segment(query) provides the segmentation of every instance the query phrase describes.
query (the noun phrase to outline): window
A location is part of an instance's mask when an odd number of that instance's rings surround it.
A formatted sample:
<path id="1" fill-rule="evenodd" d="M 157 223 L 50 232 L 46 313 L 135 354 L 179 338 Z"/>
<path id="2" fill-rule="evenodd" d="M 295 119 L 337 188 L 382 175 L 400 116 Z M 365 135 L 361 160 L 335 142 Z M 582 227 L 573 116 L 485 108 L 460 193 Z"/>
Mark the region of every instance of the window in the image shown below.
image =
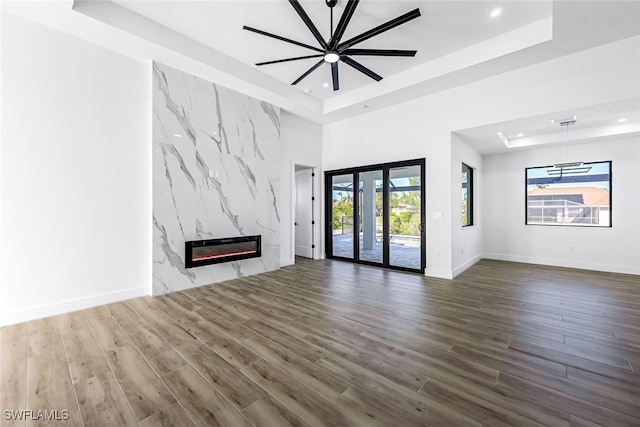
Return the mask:
<path id="1" fill-rule="evenodd" d="M 611 227 L 611 161 L 585 163 L 569 163 L 540 167 L 526 168 L 526 224 L 535 225 L 549 225 Z"/>
<path id="2" fill-rule="evenodd" d="M 462 197 L 461 222 L 463 227 L 473 225 L 473 169 L 462 162 Z"/>

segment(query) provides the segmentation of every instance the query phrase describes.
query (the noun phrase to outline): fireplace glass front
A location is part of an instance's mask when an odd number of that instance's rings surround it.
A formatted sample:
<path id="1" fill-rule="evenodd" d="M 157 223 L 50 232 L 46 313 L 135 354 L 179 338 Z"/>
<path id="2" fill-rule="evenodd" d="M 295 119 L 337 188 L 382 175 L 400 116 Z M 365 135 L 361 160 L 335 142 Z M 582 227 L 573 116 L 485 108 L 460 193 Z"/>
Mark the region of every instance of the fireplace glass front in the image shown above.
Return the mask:
<path id="1" fill-rule="evenodd" d="M 185 242 L 185 259 L 187 268 L 238 260 L 257 257 L 261 257 L 261 236 L 257 235 L 255 236 L 246 236 Z"/>

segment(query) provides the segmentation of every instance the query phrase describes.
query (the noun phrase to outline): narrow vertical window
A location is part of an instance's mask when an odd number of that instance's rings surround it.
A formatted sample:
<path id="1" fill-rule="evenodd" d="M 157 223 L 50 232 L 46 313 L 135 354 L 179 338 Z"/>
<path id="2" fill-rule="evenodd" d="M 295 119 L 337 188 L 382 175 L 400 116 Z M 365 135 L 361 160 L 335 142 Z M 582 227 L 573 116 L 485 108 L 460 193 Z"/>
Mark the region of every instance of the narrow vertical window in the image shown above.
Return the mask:
<path id="1" fill-rule="evenodd" d="M 462 187 L 461 222 L 463 227 L 473 225 L 473 169 L 462 162 L 462 176 L 461 189 Z"/>

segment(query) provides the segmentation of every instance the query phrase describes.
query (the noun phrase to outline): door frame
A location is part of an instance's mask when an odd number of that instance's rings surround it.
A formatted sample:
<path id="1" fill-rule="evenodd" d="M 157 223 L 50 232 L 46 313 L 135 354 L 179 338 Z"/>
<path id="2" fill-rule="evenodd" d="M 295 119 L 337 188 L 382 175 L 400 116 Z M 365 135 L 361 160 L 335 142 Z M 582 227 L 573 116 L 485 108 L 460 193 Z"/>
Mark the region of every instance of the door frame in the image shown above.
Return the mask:
<path id="1" fill-rule="evenodd" d="M 409 160 L 354 167 L 325 171 L 324 175 L 325 196 L 324 200 L 325 210 L 324 224 L 325 228 L 325 254 L 328 259 L 334 259 L 398 270 L 424 274 L 426 266 L 426 193 L 425 188 L 426 158 L 418 158 Z M 421 242 L 420 259 L 421 269 L 389 265 L 389 225 L 388 221 L 390 209 L 389 198 L 389 169 L 407 166 L 420 166 L 421 184 L 420 194 L 421 202 L 420 221 L 423 227 L 420 234 Z M 359 173 L 382 169 L 383 175 L 383 263 L 359 260 L 359 231 L 360 225 L 359 198 L 357 193 L 359 189 Z M 352 198 L 354 202 L 354 239 L 353 258 L 342 257 L 333 255 L 332 200 L 332 177 L 338 175 L 347 175 L 352 174 L 353 183 Z"/>
<path id="2" fill-rule="evenodd" d="M 298 256 L 296 252 L 297 248 L 297 242 L 298 230 L 296 226 L 298 205 L 299 203 L 297 187 L 298 183 L 298 175 L 302 172 L 308 171 L 310 173 L 311 185 L 311 191 L 308 202 L 310 203 L 311 219 L 310 229 L 311 247 L 311 255 L 310 259 L 316 259 L 315 230 L 316 225 L 315 218 L 315 168 L 298 165 L 295 165 L 301 168 L 298 170 L 294 170 L 294 174 L 293 187 L 294 191 L 293 198 L 294 202 L 293 213 L 293 225 L 294 223 L 293 231 L 293 257 Z"/>

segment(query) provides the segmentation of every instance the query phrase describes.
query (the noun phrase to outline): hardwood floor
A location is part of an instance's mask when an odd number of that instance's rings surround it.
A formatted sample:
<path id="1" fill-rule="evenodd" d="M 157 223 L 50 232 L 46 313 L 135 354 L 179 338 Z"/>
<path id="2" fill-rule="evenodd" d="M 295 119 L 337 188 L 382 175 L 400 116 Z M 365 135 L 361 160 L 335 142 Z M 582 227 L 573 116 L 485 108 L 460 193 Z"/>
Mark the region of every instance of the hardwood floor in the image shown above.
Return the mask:
<path id="1" fill-rule="evenodd" d="M 640 277 L 483 260 L 452 281 L 436 279 L 336 261 L 297 260 L 296 265 L 272 272 L 154 298 L 145 297 L 0 329 L 0 426 L 47 425 L 45 420 L 10 421 L 7 411 L 27 409 L 35 419 L 38 410 L 56 410 L 69 418 L 48 425 L 231 426 L 424 426 L 505 426 L 640 426 Z"/>

